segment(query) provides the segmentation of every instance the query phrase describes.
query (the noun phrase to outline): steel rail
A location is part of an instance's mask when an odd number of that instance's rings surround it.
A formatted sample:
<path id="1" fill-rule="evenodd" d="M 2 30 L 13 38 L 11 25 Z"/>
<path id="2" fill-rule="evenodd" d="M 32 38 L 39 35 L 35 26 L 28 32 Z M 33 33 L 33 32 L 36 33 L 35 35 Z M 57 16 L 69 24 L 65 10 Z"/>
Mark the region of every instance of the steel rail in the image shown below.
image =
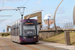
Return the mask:
<path id="1" fill-rule="evenodd" d="M 16 50 L 20 50 L 16 47 L 13 46 L 15 45 L 10 44 L 7 42 L 3 40 L 0 40 L 3 42 L 8 45 L 12 47 Z"/>
<path id="2" fill-rule="evenodd" d="M 39 49 L 32 47 L 28 45 L 22 45 L 25 46 L 33 50 L 39 50 Z M 20 48 L 19 50 L 21 50 Z M 4 40 L 3 39 L 3 41 L 4 41 Z M 9 39 L 9 41 L 10 41 L 10 40 Z"/>
<path id="3" fill-rule="evenodd" d="M 23 45 L 25 46 L 32 49 L 33 50 L 40 50 L 37 48 L 35 48 L 28 45 Z"/>

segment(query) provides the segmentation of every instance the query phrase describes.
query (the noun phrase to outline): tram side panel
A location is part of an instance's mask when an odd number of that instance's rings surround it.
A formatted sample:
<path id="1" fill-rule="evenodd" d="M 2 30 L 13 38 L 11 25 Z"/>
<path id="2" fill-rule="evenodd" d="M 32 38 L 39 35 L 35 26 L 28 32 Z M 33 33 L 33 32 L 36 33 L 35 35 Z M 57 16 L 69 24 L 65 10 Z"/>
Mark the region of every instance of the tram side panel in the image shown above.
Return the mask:
<path id="1" fill-rule="evenodd" d="M 16 38 L 17 42 L 20 42 L 19 36 L 20 34 L 20 27 L 18 26 L 20 26 L 18 22 L 17 26 L 17 30 L 15 31 L 17 31 L 17 35 Z"/>
<path id="2" fill-rule="evenodd" d="M 17 22 L 15 22 L 15 42 L 17 42 L 17 33 L 18 35 L 17 30 Z"/>
<path id="3" fill-rule="evenodd" d="M 15 41 L 15 36 L 14 38 L 15 31 L 12 25 L 11 30 L 11 40 L 14 41 Z"/>

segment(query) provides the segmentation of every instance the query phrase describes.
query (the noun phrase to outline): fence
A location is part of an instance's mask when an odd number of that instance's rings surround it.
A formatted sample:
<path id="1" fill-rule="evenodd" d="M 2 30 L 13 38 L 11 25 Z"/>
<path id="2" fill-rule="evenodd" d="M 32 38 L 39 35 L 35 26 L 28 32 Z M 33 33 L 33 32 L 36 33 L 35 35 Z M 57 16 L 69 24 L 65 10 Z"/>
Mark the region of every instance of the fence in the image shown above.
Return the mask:
<path id="1" fill-rule="evenodd" d="M 58 26 L 56 26 L 58 30 L 59 29 L 70 29 L 74 28 L 73 22 L 68 22 L 70 23 L 58 23 Z M 41 30 L 48 30 L 48 26 L 42 26 Z M 55 29 L 54 25 L 52 28 L 49 29 Z"/>
<path id="2" fill-rule="evenodd" d="M 70 29 L 74 28 L 73 22 L 69 22 L 71 23 L 66 23 L 63 25 L 63 29 Z"/>

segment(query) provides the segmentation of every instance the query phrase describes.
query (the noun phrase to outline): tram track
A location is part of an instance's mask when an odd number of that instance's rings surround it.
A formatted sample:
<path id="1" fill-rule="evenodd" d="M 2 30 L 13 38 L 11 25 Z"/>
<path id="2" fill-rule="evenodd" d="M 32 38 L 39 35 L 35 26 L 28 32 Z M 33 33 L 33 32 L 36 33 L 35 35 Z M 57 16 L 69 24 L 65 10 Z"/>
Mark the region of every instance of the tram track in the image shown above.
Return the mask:
<path id="1" fill-rule="evenodd" d="M 11 44 L 3 40 L 1 40 L 2 42 L 6 44 L 11 48 L 14 50 L 20 50 L 18 48 Z"/>
<path id="2" fill-rule="evenodd" d="M 23 45 L 30 48 L 33 50 L 40 50 L 38 48 L 32 47 L 28 45 Z"/>
<path id="3" fill-rule="evenodd" d="M 30 48 L 32 50 L 39 50 L 36 48 L 32 47 L 28 45 L 23 45 L 26 47 Z M 20 50 L 21 50 L 21 49 L 20 48 Z"/>
<path id="4" fill-rule="evenodd" d="M 49 47 L 47 47 L 42 45 L 36 44 L 32 44 L 34 45 L 24 45 L 34 49 L 35 50 L 43 50 L 44 49 L 49 50 L 57 50 Z M 44 48 L 42 49 L 40 48 Z M 35 46 L 36 46 L 36 47 L 35 48 Z"/>
<path id="5" fill-rule="evenodd" d="M 38 48 L 30 46 L 29 44 L 24 45 L 23 43 L 23 47 L 24 46 L 31 49 L 32 50 L 41 50 L 39 49 Z M 34 44 L 32 45 L 34 46 L 35 45 L 36 46 L 49 49 L 50 50 L 51 48 L 43 46 L 44 45 Z M 12 40 L 7 40 L 10 41 Z"/>
<path id="6" fill-rule="evenodd" d="M 37 44 L 37 46 L 43 47 L 48 49 L 51 50 L 57 50 L 49 47 L 45 47 L 47 46 Z"/>
<path id="7" fill-rule="evenodd" d="M 47 50 L 56 50 L 56 49 L 46 46 L 43 45 L 38 43 L 36 44 L 20 44 L 14 43 L 9 39 L 1 38 L 0 40 L 5 42 L 2 42 L 6 44 L 7 44 L 13 48 L 13 50 L 27 50 L 25 49 L 32 50 L 44 50 L 42 49 Z"/>
<path id="8" fill-rule="evenodd" d="M 28 45 L 22 45 L 24 46 L 31 49 L 32 50 L 40 50 L 37 48 L 35 48 Z M 3 41 L 8 42 L 5 40 L 4 40 L 0 39 Z M 9 39 L 8 39 L 8 41 L 12 41 Z M 19 50 L 21 50 L 20 48 Z M 9 42 L 9 43 L 10 43 L 11 42 Z"/>

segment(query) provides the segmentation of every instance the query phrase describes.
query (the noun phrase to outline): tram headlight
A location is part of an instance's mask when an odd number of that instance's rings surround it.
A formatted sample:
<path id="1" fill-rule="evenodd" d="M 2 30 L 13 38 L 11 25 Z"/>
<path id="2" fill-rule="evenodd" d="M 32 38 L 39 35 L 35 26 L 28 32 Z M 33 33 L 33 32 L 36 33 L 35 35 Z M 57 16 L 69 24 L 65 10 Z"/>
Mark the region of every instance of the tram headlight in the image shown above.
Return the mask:
<path id="1" fill-rule="evenodd" d="M 33 37 L 36 38 L 36 36 Z"/>

